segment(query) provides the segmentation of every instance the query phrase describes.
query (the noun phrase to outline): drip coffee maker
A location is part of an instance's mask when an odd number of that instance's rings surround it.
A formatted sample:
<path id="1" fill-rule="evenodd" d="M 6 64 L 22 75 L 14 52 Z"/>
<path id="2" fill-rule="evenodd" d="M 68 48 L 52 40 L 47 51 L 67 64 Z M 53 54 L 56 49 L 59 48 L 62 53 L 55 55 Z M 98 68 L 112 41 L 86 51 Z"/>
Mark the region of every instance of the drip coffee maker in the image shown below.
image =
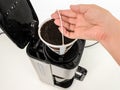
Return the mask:
<path id="1" fill-rule="evenodd" d="M 79 65 L 82 54 L 84 49 L 85 41 L 86 40 L 76 40 L 70 39 L 65 37 L 66 52 L 64 54 L 60 54 L 59 52 L 60 50 L 60 46 L 58 45 L 62 42 L 58 42 L 60 38 L 53 38 L 57 35 L 59 37 L 60 35 L 60 33 L 57 26 L 54 24 L 54 20 L 52 19 L 51 19 L 47 21 L 42 25 L 41 25 L 40 29 L 38 28 L 39 22 L 39 21 L 35 12 L 29 0 L 1 0 L 0 3 L 0 25 L 2 29 L 11 40 L 21 49 L 27 46 L 26 49 L 27 54 L 31 61 L 41 81 L 54 86 L 59 86 L 65 88 L 70 87 L 73 82 L 74 79 L 81 80 L 81 82 L 84 78 L 87 72 L 87 70 L 80 66 Z M 52 31 L 56 33 L 51 33 L 54 35 L 48 34 L 48 30 L 49 31 Z M 53 36 L 53 37 L 43 37 L 47 34 Z M 38 37 L 40 37 L 39 33 L 44 33 L 45 34 L 41 34 L 42 39 Z M 56 47 L 56 43 L 58 47 Z M 58 41 L 57 42 L 57 43 L 54 42 Z M 44 32 L 46 32 L 47 30 L 47 33 Z M 48 44 L 51 43 L 53 44 Z M 55 43 L 55 47 L 54 45 Z"/>

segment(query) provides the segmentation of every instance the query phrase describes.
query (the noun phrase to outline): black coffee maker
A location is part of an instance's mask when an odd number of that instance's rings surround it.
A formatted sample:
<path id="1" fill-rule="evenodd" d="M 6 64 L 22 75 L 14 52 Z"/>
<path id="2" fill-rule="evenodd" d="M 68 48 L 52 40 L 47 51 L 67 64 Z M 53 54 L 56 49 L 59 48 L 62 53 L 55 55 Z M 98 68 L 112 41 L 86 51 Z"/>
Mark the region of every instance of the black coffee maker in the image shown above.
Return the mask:
<path id="1" fill-rule="evenodd" d="M 48 46 L 43 43 L 40 39 L 38 35 L 38 29 L 39 21 L 35 12 L 29 0 L 0 0 L 0 26 L 2 29 L 6 34 L 18 47 L 22 49 L 26 46 L 27 46 L 26 51 L 41 81 L 42 81 L 51 85 L 54 85 L 59 86 L 65 88 L 70 87 L 73 82 L 74 79 L 80 80 L 82 81 L 87 73 L 87 70 L 77 65 L 79 65 L 82 54 L 84 49 L 85 41 L 86 40 L 77 40 L 74 44 L 70 49 L 71 50 L 67 51 L 64 55 L 59 55 L 54 52 L 50 49 L 49 50 Z M 56 26 L 55 23 L 54 26 Z"/>

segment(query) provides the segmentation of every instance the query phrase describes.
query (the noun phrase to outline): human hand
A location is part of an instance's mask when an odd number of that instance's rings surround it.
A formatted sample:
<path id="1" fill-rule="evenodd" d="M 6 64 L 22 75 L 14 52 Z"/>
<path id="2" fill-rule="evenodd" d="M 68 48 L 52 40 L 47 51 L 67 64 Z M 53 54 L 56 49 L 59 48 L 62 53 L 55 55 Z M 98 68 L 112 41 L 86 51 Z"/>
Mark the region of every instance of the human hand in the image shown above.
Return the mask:
<path id="1" fill-rule="evenodd" d="M 108 11 L 96 5 L 88 4 L 84 4 L 80 5 L 71 5 L 69 10 L 60 10 L 60 12 L 62 19 L 63 26 L 64 30 L 63 29 L 64 33 L 63 31 L 64 36 L 75 39 L 75 38 L 80 39 L 85 39 L 101 41 L 102 40 L 108 36 L 110 36 L 110 35 L 113 31 L 114 33 L 113 28 L 115 26 L 115 22 L 117 21 Z M 52 14 L 52 18 L 55 19 L 55 24 L 59 25 L 57 26 L 61 26 L 60 24 L 60 19 L 58 15 L 57 10 L 56 12 Z M 62 32 L 62 31 L 61 27 L 59 28 L 61 32 Z"/>
<path id="2" fill-rule="evenodd" d="M 67 38 L 79 39 L 83 39 L 96 40 L 100 42 L 112 56 L 120 66 L 120 51 L 118 51 L 120 48 L 120 21 L 113 16 L 112 15 L 110 12 L 104 9 L 103 8 L 96 5 L 88 4 L 81 4 L 79 5 L 71 5 L 69 10 L 59 10 L 60 14 L 61 14 L 63 26 L 61 27 L 60 19 L 58 13 L 56 12 L 52 14 L 52 18 L 56 20 L 54 21 L 56 25 L 60 26 L 59 29 L 62 34 L 63 31 L 64 36 L 69 37 Z"/>

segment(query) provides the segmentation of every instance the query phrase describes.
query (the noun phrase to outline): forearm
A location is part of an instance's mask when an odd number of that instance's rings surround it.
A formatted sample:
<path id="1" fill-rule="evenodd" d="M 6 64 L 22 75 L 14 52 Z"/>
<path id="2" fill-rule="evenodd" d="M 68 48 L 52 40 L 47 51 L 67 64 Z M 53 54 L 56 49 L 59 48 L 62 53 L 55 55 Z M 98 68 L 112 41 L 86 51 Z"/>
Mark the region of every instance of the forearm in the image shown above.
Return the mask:
<path id="1" fill-rule="evenodd" d="M 113 30 L 110 30 L 109 34 L 107 35 L 105 39 L 101 41 L 101 43 L 108 51 L 119 65 L 120 65 L 120 21 L 116 20 L 113 24 L 112 26 L 114 26 L 109 28 Z"/>

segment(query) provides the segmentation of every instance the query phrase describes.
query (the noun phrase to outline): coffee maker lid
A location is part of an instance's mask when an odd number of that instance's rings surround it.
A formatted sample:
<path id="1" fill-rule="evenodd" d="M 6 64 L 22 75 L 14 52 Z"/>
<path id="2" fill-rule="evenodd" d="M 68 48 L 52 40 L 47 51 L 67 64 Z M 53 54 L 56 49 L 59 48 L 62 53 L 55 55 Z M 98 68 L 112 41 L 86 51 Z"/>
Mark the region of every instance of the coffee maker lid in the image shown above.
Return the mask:
<path id="1" fill-rule="evenodd" d="M 2 18 L 0 22 L 0 26 L 2 29 L 11 40 L 20 48 L 24 48 L 27 44 L 32 38 L 36 38 L 37 36 L 38 26 L 39 22 L 36 14 L 29 0 L 12 0 L 14 1 L 8 0 L 0 0 L 0 4 L 3 4 L 0 6 L 0 10 L 1 18 Z M 8 3 L 6 3 L 6 1 L 11 1 Z"/>

